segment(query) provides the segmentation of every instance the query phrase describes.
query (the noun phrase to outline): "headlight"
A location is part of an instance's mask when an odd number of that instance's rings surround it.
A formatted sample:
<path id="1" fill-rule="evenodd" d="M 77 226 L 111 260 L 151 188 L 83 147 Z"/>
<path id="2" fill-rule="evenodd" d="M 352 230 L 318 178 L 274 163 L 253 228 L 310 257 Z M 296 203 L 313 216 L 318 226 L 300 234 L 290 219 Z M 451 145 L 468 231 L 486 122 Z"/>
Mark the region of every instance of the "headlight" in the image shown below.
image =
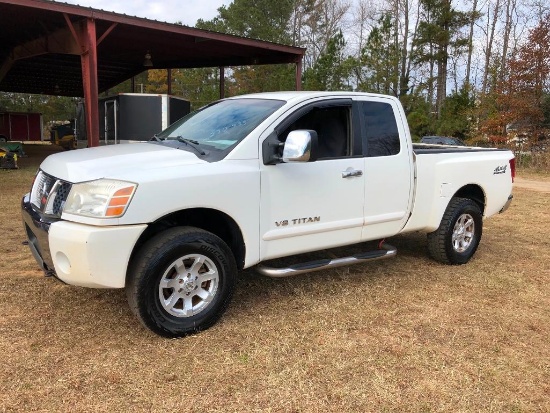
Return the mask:
<path id="1" fill-rule="evenodd" d="M 95 218 L 114 218 L 122 216 L 125 212 L 138 185 L 130 182 L 108 179 L 101 179 L 77 184 L 73 184 L 64 206 L 63 212 Z"/>

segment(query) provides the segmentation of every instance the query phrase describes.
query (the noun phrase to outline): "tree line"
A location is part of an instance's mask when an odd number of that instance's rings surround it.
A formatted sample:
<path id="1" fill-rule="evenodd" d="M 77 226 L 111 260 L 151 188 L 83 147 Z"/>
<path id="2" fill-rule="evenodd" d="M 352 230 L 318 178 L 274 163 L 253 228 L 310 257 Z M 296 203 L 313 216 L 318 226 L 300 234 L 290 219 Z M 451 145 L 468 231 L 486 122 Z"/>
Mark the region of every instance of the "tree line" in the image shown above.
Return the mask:
<path id="1" fill-rule="evenodd" d="M 195 27 L 308 48 L 304 59 L 303 86 L 304 90 L 351 90 L 396 95 L 404 105 L 413 136 L 436 135 L 455 136 L 477 143 L 488 142 L 497 144 L 508 141 L 512 135 L 536 141 L 550 130 L 550 5 L 544 0 L 468 0 L 459 2 L 451 0 L 364 0 L 352 3 L 341 0 L 234 0 L 230 5 L 219 8 L 217 16 L 211 20 L 199 20 Z M 233 67 L 225 81 L 227 95 L 267 91 L 294 89 L 294 70 L 293 66 L 278 66 Z M 173 74 L 173 90 L 191 100 L 194 106 L 200 106 L 218 97 L 219 72 L 215 69 L 176 70 Z M 165 91 L 165 72 L 152 70 L 148 77 L 148 91 Z"/>
<path id="2" fill-rule="evenodd" d="M 550 4 L 545 0 L 384 0 L 280 0 L 234 0 L 230 5 L 219 7 L 217 16 L 210 20 L 198 20 L 194 27 L 307 48 L 303 63 L 303 90 L 349 90 L 390 94 L 399 98 L 405 109 L 413 136 L 442 135 L 469 139 L 471 143 L 503 143 L 509 141 L 511 135 L 529 140 L 532 145 L 548 134 L 550 126 Z M 226 71 L 225 96 L 256 92 L 294 89 L 294 65 L 267 65 L 260 66 L 232 67 Z M 190 100 L 193 108 L 197 108 L 219 98 L 219 72 L 217 68 L 172 70 L 172 93 Z M 166 70 L 150 70 L 140 76 L 137 83 L 144 83 L 148 92 L 166 92 Z M 129 90 L 127 82 L 111 92 Z M 0 107 L 10 100 L 3 94 L 0 98 Z M 59 97 L 52 100 L 59 105 Z"/>

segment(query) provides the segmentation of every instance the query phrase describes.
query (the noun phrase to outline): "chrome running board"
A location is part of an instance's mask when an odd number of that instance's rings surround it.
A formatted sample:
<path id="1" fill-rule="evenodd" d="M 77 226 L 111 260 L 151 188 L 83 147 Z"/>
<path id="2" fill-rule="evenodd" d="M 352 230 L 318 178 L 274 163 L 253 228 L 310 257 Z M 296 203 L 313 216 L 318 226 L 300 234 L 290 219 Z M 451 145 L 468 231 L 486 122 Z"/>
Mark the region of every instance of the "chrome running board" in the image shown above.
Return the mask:
<path id="1" fill-rule="evenodd" d="M 389 244 L 382 244 L 380 249 L 357 254 L 352 256 L 332 259 L 326 259 L 296 264 L 290 266 L 285 268 L 278 268 L 268 267 L 260 264 L 255 267 L 256 271 L 265 276 L 276 278 L 282 278 L 326 269 L 363 263 L 370 261 L 392 258 L 397 255 L 397 249 Z"/>

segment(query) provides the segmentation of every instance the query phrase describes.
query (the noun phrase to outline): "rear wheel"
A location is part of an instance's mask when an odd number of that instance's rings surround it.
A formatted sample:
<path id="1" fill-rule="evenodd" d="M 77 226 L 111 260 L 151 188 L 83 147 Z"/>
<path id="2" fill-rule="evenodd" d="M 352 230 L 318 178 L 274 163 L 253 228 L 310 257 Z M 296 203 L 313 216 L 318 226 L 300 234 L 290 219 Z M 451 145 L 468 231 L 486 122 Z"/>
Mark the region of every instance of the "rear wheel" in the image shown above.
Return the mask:
<path id="1" fill-rule="evenodd" d="M 159 335 L 170 337 L 180 337 L 203 330 L 214 324 L 225 310 L 232 296 L 237 272 L 235 261 L 229 247 L 217 236 L 197 228 L 185 227 L 177 227 L 166 231 L 149 240 L 142 248 L 130 269 L 128 276 L 126 291 L 130 307 L 144 325 Z"/>
<path id="2" fill-rule="evenodd" d="M 453 198 L 449 203 L 441 221 L 439 228 L 435 231 L 428 234 L 428 249 L 431 257 L 437 261 L 444 263 L 457 265 L 464 264 L 469 261 L 476 251 L 482 236 L 482 214 L 479 207 L 474 201 L 464 198 Z"/>

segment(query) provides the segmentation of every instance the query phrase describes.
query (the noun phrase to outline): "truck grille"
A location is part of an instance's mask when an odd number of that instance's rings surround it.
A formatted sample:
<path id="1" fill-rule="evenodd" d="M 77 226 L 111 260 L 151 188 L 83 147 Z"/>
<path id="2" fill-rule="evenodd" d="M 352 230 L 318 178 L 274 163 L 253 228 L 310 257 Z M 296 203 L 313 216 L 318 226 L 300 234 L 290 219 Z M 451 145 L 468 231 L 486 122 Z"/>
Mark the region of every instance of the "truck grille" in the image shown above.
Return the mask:
<path id="1" fill-rule="evenodd" d="M 71 188 L 71 184 L 65 181 L 60 180 L 47 174 L 40 170 L 35 179 L 31 193 L 31 204 L 38 210 L 45 214 L 60 217 L 61 215 L 64 204 L 69 194 Z"/>

